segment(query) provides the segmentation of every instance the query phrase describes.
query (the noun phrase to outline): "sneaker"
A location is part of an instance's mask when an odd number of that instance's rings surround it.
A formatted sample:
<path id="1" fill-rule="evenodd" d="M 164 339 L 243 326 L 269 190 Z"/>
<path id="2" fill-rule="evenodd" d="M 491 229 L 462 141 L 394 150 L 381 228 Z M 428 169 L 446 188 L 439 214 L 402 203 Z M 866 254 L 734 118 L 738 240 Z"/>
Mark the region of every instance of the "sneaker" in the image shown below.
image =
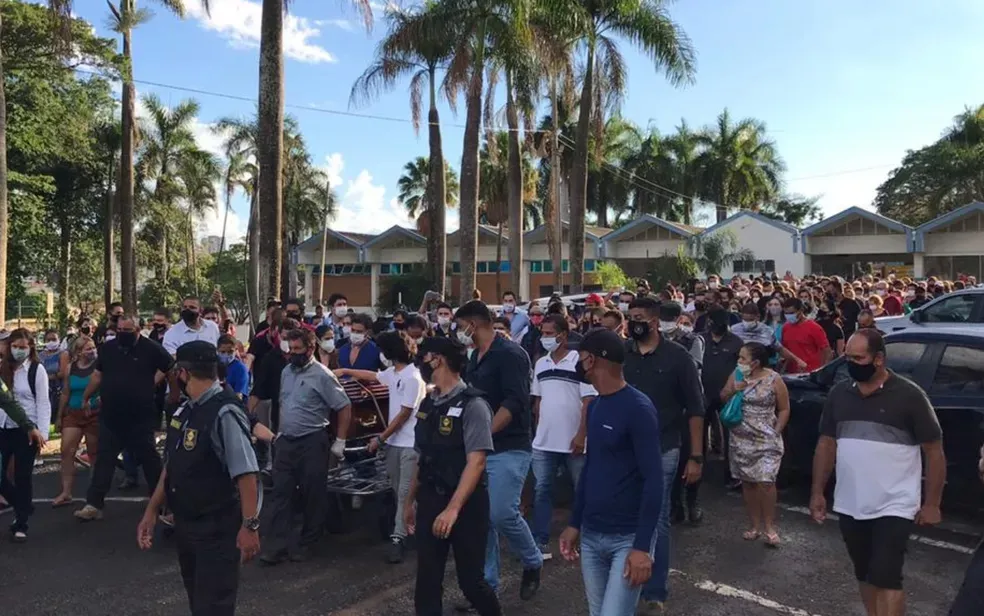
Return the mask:
<path id="1" fill-rule="evenodd" d="M 84 507 L 74 512 L 73 516 L 82 521 L 90 521 L 101 520 L 103 517 L 103 511 L 87 503 Z"/>
<path id="2" fill-rule="evenodd" d="M 453 608 L 456 613 L 477 613 L 477 610 L 473 607 L 471 603 L 466 600 L 465 601 L 455 604 Z"/>
<path id="3" fill-rule="evenodd" d="M 25 531 L 21 530 L 11 531 L 11 541 L 15 543 L 25 543 L 27 540 L 27 535 Z"/>
<path id="4" fill-rule="evenodd" d="M 661 616 L 666 612 L 664 602 L 652 600 L 640 600 L 638 608 L 636 612 L 636 616 Z"/>
<path id="5" fill-rule="evenodd" d="M 703 512 L 701 508 L 697 505 L 688 506 L 688 524 L 692 526 L 696 526 L 700 525 L 703 519 Z"/>
<path id="6" fill-rule="evenodd" d="M 392 537 L 387 552 L 386 561 L 390 564 L 398 564 L 404 562 L 404 543 L 402 538 L 398 537 Z"/>
<path id="7" fill-rule="evenodd" d="M 289 554 L 289 560 L 292 562 L 305 562 L 310 559 L 310 551 L 308 547 L 304 546 L 299 546 L 296 551 Z"/>
<path id="8" fill-rule="evenodd" d="M 520 597 L 522 600 L 527 601 L 533 598 L 537 592 L 540 586 L 540 581 L 541 567 L 534 569 L 524 569 L 521 580 Z"/>
<path id="9" fill-rule="evenodd" d="M 81 465 L 85 467 L 91 467 L 91 460 L 88 453 L 83 451 L 84 452 L 77 452 L 75 456 L 75 460 Z"/>
<path id="10" fill-rule="evenodd" d="M 548 544 L 542 544 L 538 546 L 544 561 L 548 561 L 552 559 L 552 554 L 550 548 Z"/>
<path id="11" fill-rule="evenodd" d="M 129 477 L 125 477 L 118 485 L 118 489 L 121 491 L 129 491 L 134 489 L 138 487 L 138 481 L 134 479 Z"/>
<path id="12" fill-rule="evenodd" d="M 275 553 L 265 553 L 260 555 L 259 558 L 260 563 L 265 566 L 275 566 L 285 562 L 289 559 L 286 550 Z"/>
<path id="13" fill-rule="evenodd" d="M 671 525 L 678 525 L 686 520 L 686 516 L 682 506 L 673 506 L 669 516 L 669 520 Z"/>

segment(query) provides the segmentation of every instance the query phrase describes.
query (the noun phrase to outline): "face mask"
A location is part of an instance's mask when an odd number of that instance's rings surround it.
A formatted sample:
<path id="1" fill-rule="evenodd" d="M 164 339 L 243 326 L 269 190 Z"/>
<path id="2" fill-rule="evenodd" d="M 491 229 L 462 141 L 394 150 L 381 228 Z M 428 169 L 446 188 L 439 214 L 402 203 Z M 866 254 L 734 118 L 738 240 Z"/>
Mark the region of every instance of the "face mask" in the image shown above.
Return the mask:
<path id="1" fill-rule="evenodd" d="M 94 361 L 97 356 L 97 351 L 94 349 L 82 352 L 82 357 L 88 361 Z"/>
<path id="2" fill-rule="evenodd" d="M 512 313 L 516 310 L 516 305 L 513 303 L 504 303 L 502 306 L 504 312 L 508 313 Z"/>
<path id="3" fill-rule="evenodd" d="M 365 334 L 361 333 L 354 333 L 354 332 L 350 334 L 350 340 L 353 345 L 358 346 L 364 343 L 366 338 Z"/>
<path id="4" fill-rule="evenodd" d="M 634 321 L 630 322 L 629 329 L 630 336 L 637 341 L 645 340 L 650 334 L 650 327 L 648 322 L 644 321 Z"/>
<path id="5" fill-rule="evenodd" d="M 424 341 L 424 337 L 422 336 L 414 339 L 414 341 L 418 346 L 422 344 Z"/>
<path id="6" fill-rule="evenodd" d="M 121 315 L 115 314 L 114 315 L 110 315 L 109 320 L 112 323 L 117 323 Z"/>
<path id="7" fill-rule="evenodd" d="M 285 317 L 300 321 L 301 319 L 301 314 L 298 312 L 294 312 L 293 311 L 285 313 Z"/>
<path id="8" fill-rule="evenodd" d="M 182 379 L 179 371 L 176 381 L 178 385 L 180 391 L 186 396 L 188 395 L 187 392 L 188 380 Z"/>
<path id="9" fill-rule="evenodd" d="M 153 323 L 152 328 L 156 331 L 162 331 L 166 328 L 166 324 L 158 323 Z"/>
<path id="10" fill-rule="evenodd" d="M 782 312 L 782 307 L 780 306 L 769 306 L 768 309 L 769 313 L 773 316 L 779 316 Z"/>
<path id="11" fill-rule="evenodd" d="M 679 325 L 678 327 L 680 331 L 686 334 L 692 333 L 694 330 L 693 326 L 687 325 Z"/>
<path id="12" fill-rule="evenodd" d="M 334 339 L 327 339 L 319 341 L 320 348 L 327 353 L 331 353 L 335 350 L 335 346 Z"/>
<path id="13" fill-rule="evenodd" d="M 348 309 L 347 305 L 345 306 L 336 306 L 334 309 L 334 313 L 337 318 L 341 318 L 348 314 Z"/>
<path id="14" fill-rule="evenodd" d="M 469 346 L 473 345 L 473 337 L 463 331 L 458 330 L 457 335 L 458 341 L 465 346 Z"/>
<path id="15" fill-rule="evenodd" d="M 393 326 L 395 330 L 399 331 L 403 330 L 406 326 L 407 325 L 403 322 L 393 322 Z"/>
<path id="16" fill-rule="evenodd" d="M 230 353 L 219 353 L 218 356 L 220 363 L 227 366 L 231 363 L 234 358 L 234 354 Z"/>
<path id="17" fill-rule="evenodd" d="M 29 358 L 30 353 L 30 349 L 16 348 L 10 348 L 11 354 L 14 361 L 19 363 L 24 361 Z"/>
<path id="18" fill-rule="evenodd" d="M 872 312 L 876 312 L 877 311 L 879 307 L 875 304 L 871 303 L 868 307 Z"/>
<path id="19" fill-rule="evenodd" d="M 342 330 L 345 337 L 350 337 L 352 334 L 352 330 L 351 326 L 343 326 Z"/>
<path id="20" fill-rule="evenodd" d="M 737 367 L 738 371 L 743 375 L 741 376 L 747 377 L 751 372 L 751 366 L 747 364 L 739 363 L 738 362 Z"/>
<path id="21" fill-rule="evenodd" d="M 755 302 L 758 302 L 761 298 L 761 296 L 759 295 L 751 295 L 751 300 Z"/>
<path id="22" fill-rule="evenodd" d="M 84 335 L 90 335 L 92 331 L 90 326 L 82 326 L 80 329 L 80 333 Z"/>
<path id="23" fill-rule="evenodd" d="M 120 346 L 128 348 L 133 346 L 137 339 L 137 334 L 134 332 L 130 332 L 122 331 L 118 333 L 117 337 Z"/>
<path id="24" fill-rule="evenodd" d="M 877 369 L 873 363 L 865 364 L 856 363 L 852 361 L 848 361 L 847 364 L 849 377 L 858 382 L 866 382 L 872 379 Z"/>
<path id="25" fill-rule="evenodd" d="M 468 348 L 466 351 L 466 355 L 469 360 L 470 360 L 474 353 L 475 349 L 473 348 Z"/>
<path id="26" fill-rule="evenodd" d="M 673 331 L 678 328 L 678 324 L 674 321 L 662 321 L 662 319 L 659 323 L 659 331 L 664 333 L 668 333 Z"/>
<path id="27" fill-rule="evenodd" d="M 883 297 L 886 295 L 886 291 L 882 289 L 875 290 L 877 295 Z"/>
<path id="28" fill-rule="evenodd" d="M 797 313 L 787 314 L 789 313 L 785 314 L 784 315 L 786 322 L 791 323 L 795 323 L 799 320 L 799 316 Z"/>
<path id="29" fill-rule="evenodd" d="M 543 315 L 534 315 L 530 317 L 530 320 L 534 327 L 538 326 L 542 323 L 543 319 Z"/>
<path id="30" fill-rule="evenodd" d="M 626 302 L 619 302 L 618 307 L 619 311 L 623 313 L 623 314 L 628 312 L 629 308 L 629 304 Z"/>
<path id="31" fill-rule="evenodd" d="M 541 337 L 540 342 L 544 349 L 548 352 L 552 352 L 557 349 L 559 345 L 558 341 L 556 337 Z"/>
<path id="32" fill-rule="evenodd" d="M 180 313 L 181 318 L 187 325 L 191 326 L 196 324 L 199 316 L 199 314 L 196 310 L 190 309 L 183 309 Z"/>
<path id="33" fill-rule="evenodd" d="M 54 352 L 60 349 L 60 343 L 57 341 L 50 341 L 45 343 L 45 350 L 49 352 Z"/>
<path id="34" fill-rule="evenodd" d="M 282 353 L 289 353 L 290 351 L 289 342 L 286 340 L 281 340 L 279 344 L 279 347 Z"/>
<path id="35" fill-rule="evenodd" d="M 575 369 L 575 374 L 577 379 L 581 382 L 589 382 L 587 377 L 585 368 L 583 364 L 583 361 L 579 360 L 576 364 Z"/>
<path id="36" fill-rule="evenodd" d="M 430 363 L 426 362 L 422 362 L 419 368 L 420 373 L 421 377 L 424 381 L 428 383 L 432 382 L 433 377 L 435 369 Z"/>
<path id="37" fill-rule="evenodd" d="M 743 321 L 745 329 L 748 331 L 754 331 L 758 329 L 759 323 L 758 321 Z"/>
<path id="38" fill-rule="evenodd" d="M 392 366 L 393 366 L 393 361 L 387 358 L 386 358 L 384 354 L 380 352 L 379 356 L 380 362 L 384 367 L 388 368 Z"/>
<path id="39" fill-rule="evenodd" d="M 310 359 L 306 353 L 296 354 L 291 353 L 289 359 L 291 364 L 296 367 L 304 367 L 309 363 Z"/>
<path id="40" fill-rule="evenodd" d="M 104 342 L 109 342 L 116 339 L 116 335 L 112 333 L 107 333 L 104 338 Z"/>
<path id="41" fill-rule="evenodd" d="M 710 282 L 708 285 L 709 288 L 713 290 L 716 290 L 718 287 L 719 286 L 717 282 Z"/>
<path id="42" fill-rule="evenodd" d="M 438 316 L 437 321 L 440 327 L 444 328 L 448 327 L 451 321 L 451 317 L 442 316 Z"/>
<path id="43" fill-rule="evenodd" d="M 727 323 L 717 324 L 715 323 L 710 326 L 711 333 L 715 335 L 722 336 L 728 332 L 729 327 Z"/>
<path id="44" fill-rule="evenodd" d="M 910 291 L 906 293 L 905 298 L 908 300 L 910 300 L 914 298 L 915 297 L 915 293 L 911 291 Z"/>

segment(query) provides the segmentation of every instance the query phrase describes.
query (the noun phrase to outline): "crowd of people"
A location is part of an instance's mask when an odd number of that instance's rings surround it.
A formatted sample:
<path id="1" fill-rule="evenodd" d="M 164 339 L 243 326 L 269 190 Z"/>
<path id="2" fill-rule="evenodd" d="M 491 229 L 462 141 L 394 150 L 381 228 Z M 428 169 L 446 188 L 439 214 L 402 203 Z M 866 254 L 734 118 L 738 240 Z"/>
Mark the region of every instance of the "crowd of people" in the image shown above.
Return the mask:
<path id="1" fill-rule="evenodd" d="M 299 299 L 269 300 L 262 321 L 236 326 L 217 291 L 208 306 L 192 296 L 183 300 L 177 320 L 164 308 L 145 321 L 112 303 L 104 323 L 84 315 L 66 332 L 0 331 L 0 410 L 1 505 L 14 508 L 13 540 L 26 542 L 32 512 L 32 470 L 52 424 L 61 435 L 61 491 L 52 506 L 71 505 L 77 462 L 93 468 L 85 503 L 73 513 L 82 522 L 101 520 L 120 454 L 125 468 L 122 490 L 135 488 L 141 468 L 151 497 L 137 533 L 141 547 L 149 548 L 158 522 L 175 528 L 182 574 L 193 614 L 233 614 L 240 561 L 257 556 L 268 566 L 307 559 L 326 523 L 328 468 L 343 462 L 355 428 L 345 381 L 374 383 L 388 390 L 387 419 L 366 449 L 382 457 L 398 504 L 386 558 L 392 564 L 405 560 L 408 535 L 416 534 L 416 612 L 441 615 L 445 560 L 453 546 L 458 581 L 469 608 L 483 615 L 500 614 L 500 538 L 522 563 L 520 597 L 529 601 L 540 587 L 544 562 L 553 558 L 554 485 L 562 468 L 575 490 L 569 523 L 555 544 L 566 560 L 580 560 L 590 615 L 662 614 L 669 599 L 670 525 L 703 523 L 700 493 L 707 458 L 724 458 L 730 487 L 741 490 L 749 522 L 740 537 L 776 549 L 784 543 L 776 518 L 776 479 L 784 453 L 783 430 L 790 417 L 789 395 L 780 374 L 812 371 L 845 354 L 852 382 L 835 385 L 823 415 L 810 511 L 818 522 L 826 518 L 825 482 L 837 466 L 835 508 L 869 616 L 903 614 L 902 563 L 911 524 L 938 524 L 945 472 L 939 424 L 923 391 L 885 368 L 885 349 L 876 317 L 905 314 L 936 297 L 977 283 L 971 276 L 954 281 L 885 277 L 715 277 L 653 290 L 644 278 L 633 288 L 590 294 L 578 305 L 559 297 L 526 302 L 506 291 L 496 311 L 477 298 L 456 307 L 429 292 L 418 311 L 398 310 L 387 320 L 356 311 L 337 293 L 308 314 Z M 291 539 L 292 510 L 304 514 L 299 543 Z M 259 515 L 263 483 L 269 492 L 261 545 Z M 890 431 L 895 449 L 871 434 Z M 236 327 L 252 330 L 247 345 L 236 336 Z M 166 437 L 163 461 L 157 450 L 162 427 Z M 922 457 L 927 465 L 925 489 L 919 482 Z M 532 474 L 532 494 L 523 492 Z"/>

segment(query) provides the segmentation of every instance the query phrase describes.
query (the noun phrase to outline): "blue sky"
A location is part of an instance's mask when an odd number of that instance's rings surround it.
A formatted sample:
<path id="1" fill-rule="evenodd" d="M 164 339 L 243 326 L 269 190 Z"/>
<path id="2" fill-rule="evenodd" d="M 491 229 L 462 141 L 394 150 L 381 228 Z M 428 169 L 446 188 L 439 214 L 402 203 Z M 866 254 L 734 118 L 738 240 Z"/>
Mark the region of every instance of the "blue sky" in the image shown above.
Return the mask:
<path id="1" fill-rule="evenodd" d="M 977 77 L 984 46 L 979 30 L 984 21 L 984 4 L 978 0 L 947 0 L 945 7 L 918 0 L 679 0 L 670 11 L 692 40 L 699 54 L 696 84 L 680 89 L 671 88 L 649 63 L 626 43 L 620 46 L 628 59 L 629 87 L 623 115 L 644 127 L 651 124 L 668 133 L 684 118 L 692 127 L 711 123 L 726 106 L 734 116 L 753 116 L 765 121 L 788 167 L 787 191 L 819 196 L 827 216 L 851 205 L 870 206 L 876 188 L 907 151 L 934 141 L 964 107 L 984 103 L 984 82 Z M 359 112 L 408 121 L 400 122 L 356 118 L 328 112 L 348 110 L 350 86 L 372 60 L 375 45 L 387 29 L 381 6 L 376 5 L 374 30 L 368 35 L 355 9 L 342 2 L 294 0 L 285 30 L 287 111 L 297 118 L 315 159 L 327 168 L 342 198 L 342 211 L 333 226 L 339 230 L 375 232 L 396 224 L 410 224 L 395 199 L 396 183 L 405 162 L 427 151 L 426 134 L 416 136 L 410 124 L 406 83 Z M 253 98 L 257 94 L 260 0 L 211 0 L 211 18 L 205 15 L 197 0 L 186 0 L 188 15 L 182 21 L 148 0 L 141 1 L 156 14 L 134 34 L 134 73 L 137 80 Z M 138 83 L 138 93 L 155 92 L 170 104 L 194 96 L 203 109 L 197 129 L 204 147 L 217 149 L 221 140 L 207 126 L 220 117 L 253 114 L 255 104 Z M 442 118 L 446 156 L 456 168 L 460 163 L 463 105 L 457 118 L 445 106 Z M 106 27 L 107 8 L 102 0 L 76 0 L 76 14 L 94 23 L 100 35 L 113 35 Z M 242 232 L 247 210 L 241 198 L 235 203 L 234 228 Z M 217 214 L 203 223 L 210 232 L 220 228 Z"/>

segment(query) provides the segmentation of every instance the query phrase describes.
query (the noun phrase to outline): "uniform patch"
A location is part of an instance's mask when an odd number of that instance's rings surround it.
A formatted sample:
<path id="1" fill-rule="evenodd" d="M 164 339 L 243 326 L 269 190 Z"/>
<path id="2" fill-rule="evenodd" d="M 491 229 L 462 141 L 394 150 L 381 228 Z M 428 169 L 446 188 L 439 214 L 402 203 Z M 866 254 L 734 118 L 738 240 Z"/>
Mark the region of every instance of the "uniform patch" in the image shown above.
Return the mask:
<path id="1" fill-rule="evenodd" d="M 439 433 L 444 436 L 450 435 L 452 431 L 452 426 L 453 426 L 451 417 L 443 416 L 440 423 L 439 429 Z"/>
<path id="2" fill-rule="evenodd" d="M 196 447 L 197 443 L 197 439 L 198 431 L 195 429 L 187 429 L 184 434 L 183 442 L 183 446 L 185 450 L 191 451 Z"/>
<path id="3" fill-rule="evenodd" d="M 182 425 L 180 421 L 176 419 L 172 419 L 170 423 L 170 426 L 175 429 L 181 429 Z"/>
<path id="4" fill-rule="evenodd" d="M 419 419 L 423 420 L 427 418 L 428 417 L 428 413 L 424 412 L 419 412 L 417 413 L 416 414 L 416 418 Z"/>

